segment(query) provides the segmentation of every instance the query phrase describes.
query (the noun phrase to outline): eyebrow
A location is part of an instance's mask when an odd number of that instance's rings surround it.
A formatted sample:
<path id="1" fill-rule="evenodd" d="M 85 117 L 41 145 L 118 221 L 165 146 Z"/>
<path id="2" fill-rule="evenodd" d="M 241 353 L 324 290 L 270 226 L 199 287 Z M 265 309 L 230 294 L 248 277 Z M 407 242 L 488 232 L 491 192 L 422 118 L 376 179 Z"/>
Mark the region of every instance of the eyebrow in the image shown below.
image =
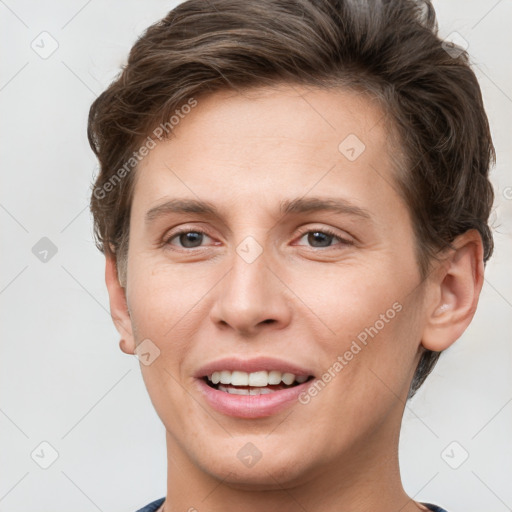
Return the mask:
<path id="1" fill-rule="evenodd" d="M 287 200 L 283 201 L 280 209 L 282 214 L 299 213 L 306 213 L 315 211 L 329 211 L 334 213 L 345 214 L 360 217 L 367 220 L 371 220 L 371 215 L 369 211 L 354 204 L 343 198 L 327 198 L 311 197 L 309 198 L 299 198 L 291 201 Z"/>
<path id="2" fill-rule="evenodd" d="M 365 209 L 353 204 L 346 199 L 340 198 L 308 197 L 310 198 L 299 198 L 292 200 L 283 200 L 280 204 L 280 212 L 282 215 L 306 213 L 324 211 L 354 216 L 367 220 L 371 220 L 371 214 Z M 172 213 L 193 213 L 205 216 L 221 216 L 215 205 L 206 201 L 191 199 L 172 199 L 150 209 L 146 214 L 145 218 L 147 224 L 162 216 Z"/>

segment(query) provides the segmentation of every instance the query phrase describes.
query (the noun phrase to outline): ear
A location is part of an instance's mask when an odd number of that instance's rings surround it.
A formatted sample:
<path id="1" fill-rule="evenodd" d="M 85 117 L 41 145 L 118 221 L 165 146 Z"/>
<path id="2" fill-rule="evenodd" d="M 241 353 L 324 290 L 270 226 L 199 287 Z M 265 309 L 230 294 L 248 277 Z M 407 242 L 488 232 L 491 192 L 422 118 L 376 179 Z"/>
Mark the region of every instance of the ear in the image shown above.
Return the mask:
<path id="1" fill-rule="evenodd" d="M 422 339 L 422 346 L 433 351 L 442 351 L 452 345 L 463 333 L 471 321 L 475 313 L 484 278 L 483 247 L 481 236 L 477 230 L 472 229 L 457 237 L 452 244 L 452 248 L 448 250 L 448 254 L 439 267 L 432 275 L 431 291 L 427 313 L 427 317 Z"/>
<path id="2" fill-rule="evenodd" d="M 118 278 L 116 262 L 115 257 L 106 256 L 105 278 L 109 296 L 111 316 L 117 330 L 121 336 L 120 345 L 121 350 L 128 354 L 134 354 L 135 346 L 130 314 L 127 303 L 125 290 L 121 285 Z"/>

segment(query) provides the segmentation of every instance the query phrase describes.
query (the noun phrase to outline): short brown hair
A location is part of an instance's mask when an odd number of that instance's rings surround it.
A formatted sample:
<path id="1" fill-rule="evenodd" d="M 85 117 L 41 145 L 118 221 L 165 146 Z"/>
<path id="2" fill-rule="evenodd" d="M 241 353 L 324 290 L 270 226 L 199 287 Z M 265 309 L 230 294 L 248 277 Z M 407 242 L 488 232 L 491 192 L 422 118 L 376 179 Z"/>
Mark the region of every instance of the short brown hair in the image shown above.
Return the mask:
<path id="1" fill-rule="evenodd" d="M 148 28 L 131 49 L 128 62 L 116 79 L 93 103 L 89 113 L 88 132 L 89 142 L 100 163 L 100 171 L 94 184 L 91 202 L 97 247 L 107 255 L 116 257 L 121 284 L 125 283 L 130 211 L 136 165 L 140 148 L 158 126 L 168 126 L 170 118 L 193 98 L 223 89 L 243 90 L 251 87 L 291 84 L 342 88 L 363 91 L 378 99 L 393 121 L 390 129 L 397 131 L 404 157 L 395 181 L 410 210 L 415 232 L 419 267 L 423 276 L 427 275 L 432 259 L 458 235 L 475 227 L 482 237 L 485 263 L 493 252 L 493 240 L 488 220 L 494 196 L 488 176 L 495 154 L 480 89 L 466 52 L 449 53 L 437 33 L 437 23 L 431 1 L 394 0 L 189 0 L 179 5 L 164 18 Z M 434 367 L 440 353 L 424 350 L 408 394 L 413 395 Z M 163 138 L 173 135 L 169 128 Z"/>

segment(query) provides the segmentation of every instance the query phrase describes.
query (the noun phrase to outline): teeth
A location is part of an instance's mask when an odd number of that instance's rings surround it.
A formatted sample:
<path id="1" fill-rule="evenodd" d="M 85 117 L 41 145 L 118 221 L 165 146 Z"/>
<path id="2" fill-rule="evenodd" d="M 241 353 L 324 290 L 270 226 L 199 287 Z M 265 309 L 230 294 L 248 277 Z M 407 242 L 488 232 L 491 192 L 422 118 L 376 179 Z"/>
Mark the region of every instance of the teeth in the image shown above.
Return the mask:
<path id="1" fill-rule="evenodd" d="M 282 380 L 284 384 L 289 385 L 293 384 L 293 383 L 295 379 L 295 375 L 290 373 L 286 373 L 282 375 Z"/>
<path id="2" fill-rule="evenodd" d="M 238 371 L 234 371 L 231 375 L 231 384 L 235 386 L 248 386 L 249 384 L 249 376 L 250 375 L 245 372 Z"/>
<path id="3" fill-rule="evenodd" d="M 248 374 L 248 385 L 254 387 L 262 387 L 267 386 L 268 380 L 268 372 L 266 371 L 257 371 L 259 372 L 255 372 Z M 240 373 L 242 372 L 238 372 L 236 373 Z"/>
<path id="4" fill-rule="evenodd" d="M 213 372 L 208 378 L 213 384 L 219 384 L 219 389 L 224 388 L 221 384 L 239 386 L 264 387 L 270 385 L 278 385 L 282 382 L 286 385 L 291 385 L 296 381 L 303 384 L 308 378 L 308 376 L 296 376 L 291 373 L 283 373 L 279 371 L 260 371 L 249 373 L 241 371 L 230 371 L 225 370 Z M 237 394 L 250 394 L 245 392 Z M 245 390 L 236 390 L 239 391 L 247 391 Z"/>
<path id="5" fill-rule="evenodd" d="M 282 375 L 281 372 L 277 371 L 270 371 L 268 374 L 268 384 L 272 385 L 276 385 L 280 384 Z"/>
<path id="6" fill-rule="evenodd" d="M 275 392 L 275 390 L 264 388 L 251 388 L 250 390 L 245 388 L 237 388 L 227 387 L 220 384 L 219 386 L 219 390 L 232 394 L 243 395 L 260 395 L 267 394 Z"/>
<path id="7" fill-rule="evenodd" d="M 231 372 L 227 371 L 221 371 L 220 374 L 220 382 L 223 384 L 230 384 L 231 382 Z"/>

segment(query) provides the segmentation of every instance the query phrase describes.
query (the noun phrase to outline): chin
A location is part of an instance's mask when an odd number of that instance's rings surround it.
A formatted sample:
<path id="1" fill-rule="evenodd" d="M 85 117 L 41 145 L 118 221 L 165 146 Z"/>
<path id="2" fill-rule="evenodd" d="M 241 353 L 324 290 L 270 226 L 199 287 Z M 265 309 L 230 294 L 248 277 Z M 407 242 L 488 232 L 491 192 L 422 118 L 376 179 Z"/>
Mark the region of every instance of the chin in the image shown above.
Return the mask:
<path id="1" fill-rule="evenodd" d="M 290 487 L 303 484 L 311 475 L 312 466 L 305 459 L 303 451 L 299 450 L 296 444 L 285 451 L 282 447 L 278 451 L 274 448 L 266 450 L 262 448 L 261 458 L 256 461 L 247 459 L 244 464 L 244 453 L 250 452 L 252 448 L 247 448 L 246 452 L 242 451 L 240 457 L 236 454 L 240 452 L 238 446 L 242 443 L 237 442 L 235 450 L 226 450 L 222 457 L 218 447 L 212 447 L 209 460 L 204 460 L 204 452 L 202 456 L 203 460 L 196 459 L 199 466 L 212 477 L 233 488 L 244 490 L 280 490 L 283 486 Z M 263 440 L 259 442 L 260 447 L 265 444 Z"/>

